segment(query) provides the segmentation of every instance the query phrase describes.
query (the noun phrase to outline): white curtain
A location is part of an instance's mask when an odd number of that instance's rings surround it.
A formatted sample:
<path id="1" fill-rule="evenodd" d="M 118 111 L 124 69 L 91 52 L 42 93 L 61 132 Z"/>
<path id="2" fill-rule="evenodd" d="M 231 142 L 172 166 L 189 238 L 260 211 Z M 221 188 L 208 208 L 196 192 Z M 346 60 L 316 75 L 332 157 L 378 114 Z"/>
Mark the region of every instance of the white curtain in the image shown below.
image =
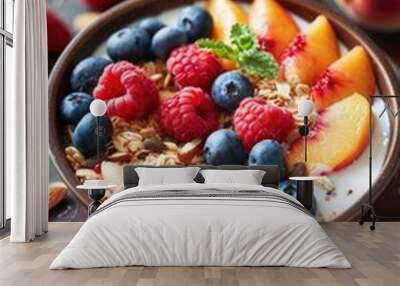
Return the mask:
<path id="1" fill-rule="evenodd" d="M 10 242 L 28 242 L 47 232 L 48 224 L 48 127 L 47 42 L 46 11 L 46 0 L 17 0 L 15 4 L 14 41 L 13 55 L 14 59 L 13 82 L 12 81 L 13 91 L 10 96 L 6 98 L 6 187 L 11 189 L 11 233 Z"/>

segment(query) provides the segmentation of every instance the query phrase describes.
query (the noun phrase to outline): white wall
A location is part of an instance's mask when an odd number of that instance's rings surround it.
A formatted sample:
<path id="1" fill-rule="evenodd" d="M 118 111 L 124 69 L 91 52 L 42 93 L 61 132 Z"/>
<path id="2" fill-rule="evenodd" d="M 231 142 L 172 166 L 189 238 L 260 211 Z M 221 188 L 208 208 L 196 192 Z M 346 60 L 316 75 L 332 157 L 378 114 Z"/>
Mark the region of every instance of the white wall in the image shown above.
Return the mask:
<path id="1" fill-rule="evenodd" d="M 5 84 L 5 97 L 7 98 L 11 93 L 11 79 L 12 59 L 12 48 L 8 46 L 6 46 L 6 57 L 5 55 L 6 61 Z M 11 202 L 11 196 L 10 191 L 6 188 L 5 192 L 6 202 L 6 219 L 10 218 L 11 216 L 11 208 L 10 210 Z M 5 168 L 7 167 L 6 165 Z"/>
<path id="2" fill-rule="evenodd" d="M 12 33 L 13 31 L 13 16 L 12 18 L 13 12 L 13 4 L 14 0 L 5 0 L 5 27 L 8 32 Z"/>
<path id="3" fill-rule="evenodd" d="M 12 53 L 12 48 L 6 45 L 5 59 L 6 59 L 5 82 L 5 98 L 11 95 L 11 87 Z M 14 16 L 13 18 L 14 10 L 14 0 L 5 0 L 5 28 L 8 33 L 13 33 L 13 24 Z M 10 191 L 6 189 L 5 194 L 6 219 L 11 218 L 11 196 Z"/>

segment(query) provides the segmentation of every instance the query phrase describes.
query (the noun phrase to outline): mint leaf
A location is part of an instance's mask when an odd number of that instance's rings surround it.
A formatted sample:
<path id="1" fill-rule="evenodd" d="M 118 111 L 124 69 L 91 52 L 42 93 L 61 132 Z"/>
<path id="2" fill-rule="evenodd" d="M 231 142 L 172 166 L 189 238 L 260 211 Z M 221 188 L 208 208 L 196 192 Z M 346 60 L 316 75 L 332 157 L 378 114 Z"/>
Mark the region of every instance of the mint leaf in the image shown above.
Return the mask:
<path id="1" fill-rule="evenodd" d="M 196 43 L 199 48 L 206 49 L 211 51 L 218 56 L 222 58 L 225 58 L 231 60 L 236 61 L 237 57 L 237 55 L 235 51 L 229 46 L 223 42 L 221 41 L 216 41 L 208 39 L 199 39 Z"/>
<path id="2" fill-rule="evenodd" d="M 234 61 L 237 67 L 252 75 L 264 77 L 272 79 L 276 78 L 278 74 L 278 64 L 271 54 L 260 50 L 256 34 L 246 25 L 240 24 L 234 24 L 231 29 L 230 40 L 230 45 L 220 41 L 216 41 L 209 39 L 201 39 L 196 42 L 199 48 L 210 50 L 219 57 Z"/>
<path id="3" fill-rule="evenodd" d="M 278 74 L 278 65 L 276 61 L 272 55 L 266 52 L 255 50 L 257 51 L 250 51 L 244 52 L 239 54 L 239 56 L 237 60 L 237 64 L 240 69 L 242 69 L 252 75 L 260 76 L 272 79 L 276 78 Z"/>
<path id="4" fill-rule="evenodd" d="M 231 29 L 230 36 L 230 40 L 233 47 L 235 49 L 239 52 L 249 51 L 253 51 L 257 49 L 258 49 L 258 42 L 257 38 L 255 34 L 247 25 L 239 24 L 234 24 Z"/>

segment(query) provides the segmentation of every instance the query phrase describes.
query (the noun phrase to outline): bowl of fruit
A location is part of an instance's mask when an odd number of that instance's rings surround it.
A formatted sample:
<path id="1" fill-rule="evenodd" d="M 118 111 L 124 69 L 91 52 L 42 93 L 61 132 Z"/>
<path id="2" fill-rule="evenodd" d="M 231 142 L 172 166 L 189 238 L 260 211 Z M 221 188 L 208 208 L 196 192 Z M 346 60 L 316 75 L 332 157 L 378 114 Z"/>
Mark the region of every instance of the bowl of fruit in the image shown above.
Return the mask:
<path id="1" fill-rule="evenodd" d="M 344 19 L 313 1 L 275 0 L 234 1 L 230 0 L 189 1 L 179 0 L 127 0 L 107 11 L 94 23 L 84 30 L 70 43 L 57 62 L 50 76 L 50 149 L 52 159 L 62 178 L 83 204 L 88 204 L 87 194 L 76 190 L 75 186 L 85 179 L 105 179 L 116 185 L 122 186 L 122 167 L 127 164 L 147 165 L 242 164 L 247 165 L 278 164 L 281 171 L 280 190 L 295 196 L 296 188 L 287 178 L 294 175 L 323 175 L 316 189 L 314 214 L 322 221 L 350 219 L 358 214 L 359 205 L 366 199 L 368 188 L 368 135 L 369 101 L 376 94 L 394 94 L 398 88 L 393 72 L 384 55 L 367 37 Z M 373 193 L 375 199 L 392 182 L 394 170 L 399 166 L 400 145 L 396 136 L 399 128 L 399 120 L 386 114 L 377 120 L 385 102 L 375 98 L 372 109 L 374 121 L 373 137 L 374 147 Z M 307 163 L 304 163 L 304 142 L 297 131 L 303 120 L 297 110 L 298 103 L 305 99 L 313 101 L 315 110 L 311 116 Z M 100 119 L 100 162 L 96 157 L 96 120 L 88 110 L 93 99 L 101 99 L 107 103 L 107 114 Z M 397 101 L 390 99 L 391 108 L 397 108 Z"/>
<path id="2" fill-rule="evenodd" d="M 348 17 L 369 29 L 373 30 L 391 32 L 395 32 L 400 30 L 400 1 L 396 0 L 387 0 L 383 1 L 379 0 L 334 0 L 337 5 Z"/>

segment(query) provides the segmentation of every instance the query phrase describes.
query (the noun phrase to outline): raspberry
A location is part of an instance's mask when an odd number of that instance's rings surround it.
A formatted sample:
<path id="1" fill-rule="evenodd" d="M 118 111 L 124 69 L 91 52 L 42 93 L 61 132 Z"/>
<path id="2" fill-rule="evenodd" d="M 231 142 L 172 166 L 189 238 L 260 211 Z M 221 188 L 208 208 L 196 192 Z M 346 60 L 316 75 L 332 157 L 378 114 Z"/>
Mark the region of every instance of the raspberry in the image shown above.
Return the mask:
<path id="1" fill-rule="evenodd" d="M 235 112 L 233 122 L 235 130 L 242 142 L 245 150 L 249 152 L 254 145 L 264 139 L 272 139 L 281 142 L 286 138 L 293 125 L 293 117 L 290 111 L 286 109 L 267 104 L 262 98 L 246 98 L 241 103 Z"/>
<path id="2" fill-rule="evenodd" d="M 121 1 L 119 0 L 82 0 L 83 3 L 88 9 L 96 11 L 103 11 L 109 8 L 119 2 Z"/>
<path id="3" fill-rule="evenodd" d="M 94 171 L 98 174 L 101 174 L 101 163 L 97 163 L 94 167 Z"/>
<path id="4" fill-rule="evenodd" d="M 187 86 L 199 87 L 205 90 L 209 89 L 214 80 L 223 70 L 222 66 L 217 57 L 211 53 L 200 49 L 194 44 L 191 45 L 183 46 L 172 51 L 167 61 L 167 69 L 174 77 L 175 84 L 179 89 Z"/>
<path id="5" fill-rule="evenodd" d="M 98 84 L 93 93 L 94 97 L 100 99 L 107 101 L 107 112 L 109 116 L 118 116 L 128 120 L 138 119 L 143 117 L 146 115 L 157 106 L 159 100 L 157 87 L 154 82 L 145 75 L 140 68 L 126 61 L 120 61 L 106 67 L 102 75 L 99 80 Z"/>
<path id="6" fill-rule="evenodd" d="M 55 54 L 61 53 L 71 40 L 71 33 L 68 27 L 65 23 L 56 13 L 56 12 L 48 8 L 46 9 L 47 25 L 48 49 L 49 53 L 57 53 Z"/>
<path id="7" fill-rule="evenodd" d="M 176 95 L 168 99 L 160 105 L 158 112 L 158 120 L 161 130 L 168 135 L 174 137 L 177 141 L 186 142 L 196 138 L 204 138 L 217 129 L 219 122 L 218 118 L 219 116 L 218 112 L 209 95 L 199 88 L 191 87 L 186 87 L 178 92 Z"/>

